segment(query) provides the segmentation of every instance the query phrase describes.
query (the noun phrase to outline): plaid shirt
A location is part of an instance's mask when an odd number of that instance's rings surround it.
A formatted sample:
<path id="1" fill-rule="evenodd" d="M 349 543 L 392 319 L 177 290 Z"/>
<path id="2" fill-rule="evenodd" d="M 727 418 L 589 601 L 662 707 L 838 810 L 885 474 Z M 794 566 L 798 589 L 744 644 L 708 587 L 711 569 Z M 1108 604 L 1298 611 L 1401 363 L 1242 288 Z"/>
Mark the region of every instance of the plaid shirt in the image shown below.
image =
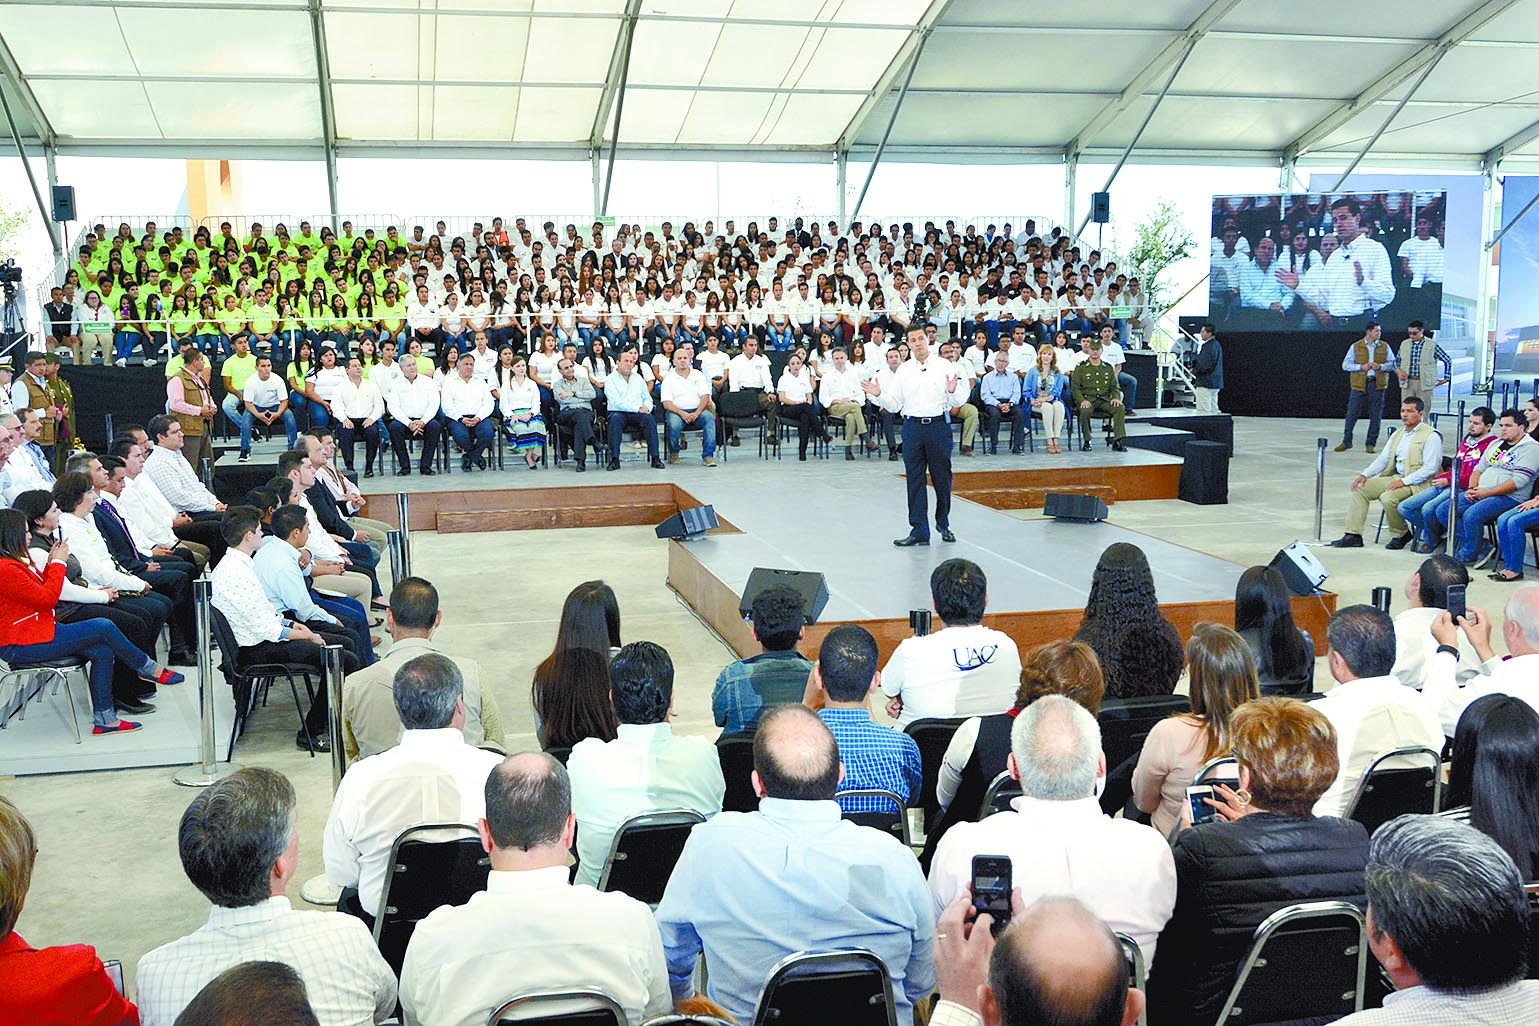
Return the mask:
<path id="1" fill-rule="evenodd" d="M 919 789 L 921 780 L 921 761 L 917 743 L 907 734 L 875 723 L 867 710 L 825 708 L 817 713 L 834 735 L 845 770 L 840 790 L 880 789 L 895 792 L 907 802 Z M 839 799 L 842 812 L 889 812 L 888 803 L 881 799 L 865 797 Z"/>

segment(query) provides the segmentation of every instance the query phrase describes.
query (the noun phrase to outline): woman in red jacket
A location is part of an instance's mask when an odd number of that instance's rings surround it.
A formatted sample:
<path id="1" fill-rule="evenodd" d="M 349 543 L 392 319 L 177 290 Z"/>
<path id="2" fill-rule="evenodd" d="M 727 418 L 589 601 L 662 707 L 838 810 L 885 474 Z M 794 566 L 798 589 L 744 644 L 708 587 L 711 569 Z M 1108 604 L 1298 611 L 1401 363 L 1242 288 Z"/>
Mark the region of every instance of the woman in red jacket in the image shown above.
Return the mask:
<path id="1" fill-rule="evenodd" d="M 116 713 L 111 688 L 114 659 L 120 659 L 146 680 L 162 685 L 180 684 L 185 677 L 160 665 L 133 646 L 113 623 L 99 618 L 71 624 L 57 624 L 53 614 L 65 579 L 68 545 L 61 540 L 52 547 L 46 569 L 40 574 L 33 566 L 27 552 L 29 527 L 21 511 L 0 508 L 0 660 L 13 667 L 71 656 L 80 656 L 88 660 L 95 735 L 129 732 L 141 728 L 139 723 L 120 719 Z"/>
<path id="2" fill-rule="evenodd" d="M 135 1006 L 119 994 L 92 946 L 74 945 L 34 949 L 13 930 L 26 898 L 37 853 L 36 837 L 26 818 L 6 799 L 0 796 L 0 1022 L 45 1026 L 137 1026 L 140 1020 Z"/>

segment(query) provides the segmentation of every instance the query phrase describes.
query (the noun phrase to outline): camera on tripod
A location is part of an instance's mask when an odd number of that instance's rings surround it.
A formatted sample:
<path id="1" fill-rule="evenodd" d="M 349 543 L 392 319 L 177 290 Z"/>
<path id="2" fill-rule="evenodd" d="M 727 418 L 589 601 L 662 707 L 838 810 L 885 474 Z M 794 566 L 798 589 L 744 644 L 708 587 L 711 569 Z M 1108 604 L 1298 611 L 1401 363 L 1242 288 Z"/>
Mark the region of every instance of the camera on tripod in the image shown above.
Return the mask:
<path id="1" fill-rule="evenodd" d="M 0 266 L 0 284 L 12 289 L 22 281 L 22 269 L 16 265 L 14 258 L 7 258 Z"/>

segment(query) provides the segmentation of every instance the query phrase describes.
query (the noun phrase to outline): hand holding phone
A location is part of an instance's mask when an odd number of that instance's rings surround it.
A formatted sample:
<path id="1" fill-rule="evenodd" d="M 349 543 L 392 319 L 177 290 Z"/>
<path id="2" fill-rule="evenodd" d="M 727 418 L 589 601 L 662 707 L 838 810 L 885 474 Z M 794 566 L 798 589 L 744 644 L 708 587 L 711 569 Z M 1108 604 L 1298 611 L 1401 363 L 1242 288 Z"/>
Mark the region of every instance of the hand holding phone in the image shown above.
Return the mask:
<path id="1" fill-rule="evenodd" d="M 1012 912 L 1013 875 L 1012 864 L 1008 856 L 974 855 L 972 862 L 971 888 L 974 908 L 978 915 L 986 913 L 992 917 L 991 933 L 996 937 L 1009 925 Z"/>
<path id="2" fill-rule="evenodd" d="M 1460 618 L 1466 616 L 1467 610 L 1466 602 L 1467 584 L 1449 584 L 1446 590 L 1446 606 L 1451 620 L 1457 624 Z"/>

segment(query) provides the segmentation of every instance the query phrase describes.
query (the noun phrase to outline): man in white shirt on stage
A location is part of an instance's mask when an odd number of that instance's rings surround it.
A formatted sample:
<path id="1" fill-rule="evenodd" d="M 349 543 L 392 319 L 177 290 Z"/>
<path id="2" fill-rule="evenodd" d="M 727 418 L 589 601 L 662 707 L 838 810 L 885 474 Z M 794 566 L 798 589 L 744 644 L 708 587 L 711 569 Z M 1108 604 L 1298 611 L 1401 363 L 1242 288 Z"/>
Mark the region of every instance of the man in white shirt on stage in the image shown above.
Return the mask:
<path id="1" fill-rule="evenodd" d="M 401 972 L 401 999 L 406 1026 L 483 1026 L 510 996 L 545 991 L 599 990 L 617 1001 L 631 1025 L 669 1011 L 672 999 L 660 931 L 652 912 L 642 903 L 621 893 L 599 893 L 589 886 L 569 884 L 567 864 L 577 822 L 572 814 L 572 788 L 566 769 L 544 753 L 524 753 L 509 757 L 492 769 L 483 786 L 485 817 L 477 821 L 482 845 L 490 854 L 491 867 L 486 889 L 463 906 L 438 908 L 416 927 Z M 540 1014 L 584 1010 L 580 1002 L 541 1007 Z"/>
<path id="2" fill-rule="evenodd" d="M 926 475 L 933 481 L 936 493 L 935 525 L 945 543 L 957 540 L 949 525 L 951 498 L 951 430 L 947 415 L 959 383 L 954 365 L 932 353 L 924 328 L 912 328 L 907 335 L 912 359 L 900 366 L 894 376 L 892 393 L 905 419 L 902 431 L 910 533 L 893 544 L 902 547 L 930 544 Z M 863 386 L 872 397 L 882 395 L 881 385 L 874 379 Z"/>
<path id="3" fill-rule="evenodd" d="M 921 718 L 989 715 L 1012 707 L 1022 667 L 1017 646 L 1007 634 L 981 624 L 987 601 L 987 581 L 981 567 L 965 559 L 949 559 L 935 568 L 930 579 L 932 602 L 942 628 L 927 635 L 903 639 L 882 671 L 881 691 L 889 697 L 888 711 L 902 726 Z"/>
<path id="4" fill-rule="evenodd" d="M 818 390 L 819 399 L 831 419 L 844 421 L 845 427 L 845 460 L 854 460 L 853 443 L 858 438 L 868 451 L 875 451 L 879 446 L 870 438 L 864 412 L 866 395 L 860 375 L 849 363 L 845 349 L 841 347 L 832 350 L 832 365 L 824 367 Z"/>
<path id="5" fill-rule="evenodd" d="M 419 474 L 430 477 L 436 473 L 433 467 L 442 431 L 439 415 L 440 403 L 439 388 L 431 376 L 421 374 L 415 358 L 400 361 L 401 378 L 385 398 L 391 418 L 389 431 L 397 462 L 397 474 L 409 475 L 412 470 L 408 442 L 415 440 L 421 443 Z"/>
<path id="6" fill-rule="evenodd" d="M 494 441 L 494 427 L 490 419 L 496 403 L 485 380 L 475 376 L 473 355 L 466 353 L 460 356 L 456 372 L 445 377 L 440 396 L 441 407 L 454 443 L 461 452 L 461 470 L 468 473 L 472 464 L 484 470 L 487 466 L 485 454 Z"/>
<path id="7" fill-rule="evenodd" d="M 928 880 L 939 913 L 970 885 L 974 855 L 1008 856 L 1025 905 L 1047 895 L 1070 896 L 1082 902 L 1116 931 L 1131 935 L 1143 952 L 1146 964 L 1153 964 L 1158 936 L 1174 910 L 1177 882 L 1172 850 L 1160 834 L 1135 822 L 1104 816 L 1095 794 L 1097 782 L 1107 773 L 1099 726 L 1089 712 L 1069 698 L 1052 694 L 1034 702 L 1020 713 L 1012 728 L 1008 772 L 1021 784 L 1022 796 L 1013 801 L 1011 811 L 995 813 L 976 823 L 958 823 L 939 841 Z"/>
<path id="8" fill-rule="evenodd" d="M 670 463 L 678 463 L 681 438 L 684 428 L 698 423 L 702 433 L 702 463 L 709 468 L 717 465 L 714 456 L 717 438 L 716 422 L 710 379 L 702 372 L 692 369 L 690 352 L 681 346 L 673 355 L 673 370 L 661 378 L 660 395 L 665 414 Z"/>
<path id="9" fill-rule="evenodd" d="M 399 745 L 353 764 L 338 787 L 324 833 L 324 856 L 327 879 L 341 888 L 357 888 L 357 904 L 369 918 L 378 915 L 392 846 L 399 834 L 410 827 L 427 824 L 477 823 L 484 815 L 484 789 L 487 776 L 500 760 L 499 755 L 466 743 L 463 733 L 465 716 L 462 675 L 452 659 L 440 654 L 424 654 L 409 661 L 396 672 L 393 685 L 394 703 L 403 728 Z"/>

